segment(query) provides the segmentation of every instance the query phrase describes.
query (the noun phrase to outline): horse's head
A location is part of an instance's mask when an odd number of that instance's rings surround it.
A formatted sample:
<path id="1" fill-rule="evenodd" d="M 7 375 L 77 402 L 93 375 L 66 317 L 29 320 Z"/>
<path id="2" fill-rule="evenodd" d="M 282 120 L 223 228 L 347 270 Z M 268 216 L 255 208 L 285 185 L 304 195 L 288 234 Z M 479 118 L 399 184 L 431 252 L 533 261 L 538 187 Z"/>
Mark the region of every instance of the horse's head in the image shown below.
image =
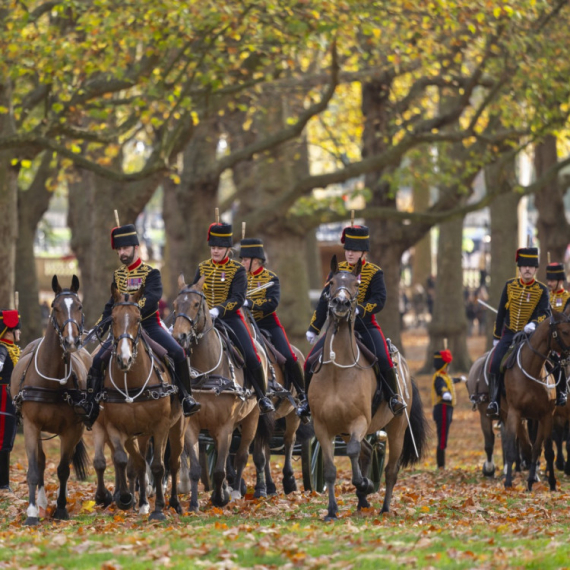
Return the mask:
<path id="1" fill-rule="evenodd" d="M 172 334 L 175 340 L 186 350 L 192 342 L 196 342 L 205 328 L 207 324 L 211 322 L 207 306 L 203 287 L 206 277 L 202 277 L 195 285 L 191 286 L 187 285 L 184 280 L 184 276 L 180 275 L 178 281 L 179 293 L 174 303 L 175 317 Z"/>
<path id="2" fill-rule="evenodd" d="M 79 287 L 79 281 L 76 275 L 73 275 L 70 289 L 62 289 L 55 274 L 52 280 L 52 288 L 55 294 L 55 297 L 51 305 L 52 309 L 50 317 L 51 323 L 58 335 L 61 346 L 64 352 L 69 353 L 77 351 L 81 345 L 81 338 L 83 331 L 84 316 L 82 312 L 82 304 L 77 294 Z"/>
<path id="3" fill-rule="evenodd" d="M 116 358 L 117 363 L 121 371 L 128 372 L 136 359 L 137 353 L 138 341 L 141 335 L 141 312 L 138 303 L 144 292 L 144 288 L 142 287 L 132 295 L 120 293 L 114 282 L 111 287 L 111 291 L 114 303 L 111 315 L 112 319 L 111 330 L 113 338 L 113 352 Z"/>
<path id="4" fill-rule="evenodd" d="M 336 319 L 348 319 L 353 316 L 359 289 L 359 277 L 362 265 L 360 259 L 352 272 L 339 270 L 336 254 L 331 261 L 331 268 L 332 276 L 329 282 L 329 311 Z"/>
<path id="5" fill-rule="evenodd" d="M 557 352 L 561 353 L 566 357 L 570 356 L 570 307 L 564 312 L 553 312 L 550 318 L 550 326 L 552 341 L 551 348 Z"/>

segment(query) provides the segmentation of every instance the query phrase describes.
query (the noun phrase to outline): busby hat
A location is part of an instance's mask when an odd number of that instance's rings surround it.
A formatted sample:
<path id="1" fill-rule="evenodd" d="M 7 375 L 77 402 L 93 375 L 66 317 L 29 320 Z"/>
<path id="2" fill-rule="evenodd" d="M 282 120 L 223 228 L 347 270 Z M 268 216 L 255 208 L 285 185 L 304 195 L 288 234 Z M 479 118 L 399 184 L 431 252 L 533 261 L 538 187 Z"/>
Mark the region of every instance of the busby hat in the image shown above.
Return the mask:
<path id="1" fill-rule="evenodd" d="M 225 247 L 229 248 L 233 246 L 232 234 L 233 236 L 232 225 L 222 222 L 209 224 L 207 239 L 209 247 Z"/>
<path id="2" fill-rule="evenodd" d="M 449 364 L 453 359 L 452 355 L 450 351 L 446 349 L 447 350 L 435 351 L 434 354 L 434 368 L 437 370 L 441 369 L 445 364 Z"/>
<path id="3" fill-rule="evenodd" d="M 515 259 L 518 267 L 538 267 L 539 265 L 538 248 L 529 247 L 527 248 L 519 248 L 516 253 L 516 257 Z"/>
<path id="4" fill-rule="evenodd" d="M 564 281 L 566 278 L 564 267 L 562 263 L 551 263 L 547 265 L 546 274 L 547 280 Z"/>
<path id="5" fill-rule="evenodd" d="M 20 316 L 18 310 L 0 310 L 0 336 L 1 338 L 6 331 L 20 328 Z"/>
<path id="6" fill-rule="evenodd" d="M 123 226 L 115 227 L 111 232 L 111 241 L 112 249 L 116 249 L 120 247 L 134 246 L 138 246 L 139 242 L 135 225 L 129 224 Z"/>
<path id="7" fill-rule="evenodd" d="M 341 237 L 341 242 L 344 246 L 344 250 L 363 251 L 369 251 L 369 229 L 365 226 L 351 226 L 344 228 Z"/>
<path id="8" fill-rule="evenodd" d="M 240 244 L 240 258 L 257 258 L 265 261 L 266 259 L 262 240 L 258 238 L 243 238 Z"/>

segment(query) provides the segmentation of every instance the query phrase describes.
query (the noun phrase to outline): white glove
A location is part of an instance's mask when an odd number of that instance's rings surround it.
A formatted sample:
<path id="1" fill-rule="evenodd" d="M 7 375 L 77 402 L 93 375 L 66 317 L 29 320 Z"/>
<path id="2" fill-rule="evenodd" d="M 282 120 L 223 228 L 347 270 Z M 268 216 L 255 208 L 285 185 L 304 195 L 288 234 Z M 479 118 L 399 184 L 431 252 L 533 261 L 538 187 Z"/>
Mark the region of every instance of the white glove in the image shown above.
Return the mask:
<path id="1" fill-rule="evenodd" d="M 358 306 L 356 309 L 356 315 L 359 315 L 360 314 L 360 310 Z"/>
<path id="2" fill-rule="evenodd" d="M 306 338 L 307 340 L 311 345 L 315 343 L 317 336 L 317 334 L 311 331 L 307 331 L 306 334 Z"/>
<path id="3" fill-rule="evenodd" d="M 525 333 L 530 334 L 535 331 L 536 327 L 536 323 L 532 322 L 531 322 L 526 325 L 525 325 L 524 329 L 523 329 Z"/>
<path id="4" fill-rule="evenodd" d="M 451 402 L 452 400 L 452 396 L 450 392 L 445 392 L 442 396 L 442 400 L 446 402 Z"/>
<path id="5" fill-rule="evenodd" d="M 243 307 L 246 308 L 251 308 L 252 306 L 252 301 L 248 299 L 246 299 L 243 304 Z"/>
<path id="6" fill-rule="evenodd" d="M 493 342 L 493 347 L 496 347 L 499 343 L 500 342 L 499 339 L 494 339 Z"/>
<path id="7" fill-rule="evenodd" d="M 219 309 L 215 307 L 211 309 L 210 308 L 209 312 L 212 319 L 216 319 L 219 315 Z"/>
<path id="8" fill-rule="evenodd" d="M 460 377 L 461 381 L 465 383 L 466 381 L 467 383 L 467 377 L 463 375 L 461 376 Z"/>

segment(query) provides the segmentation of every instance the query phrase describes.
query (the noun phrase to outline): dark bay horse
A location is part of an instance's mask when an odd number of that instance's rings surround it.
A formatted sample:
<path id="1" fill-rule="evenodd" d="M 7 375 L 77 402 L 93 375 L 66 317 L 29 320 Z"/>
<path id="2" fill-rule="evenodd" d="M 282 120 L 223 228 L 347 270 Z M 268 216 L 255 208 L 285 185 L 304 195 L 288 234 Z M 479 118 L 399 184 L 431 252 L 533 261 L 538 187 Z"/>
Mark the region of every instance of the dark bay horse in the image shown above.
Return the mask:
<path id="1" fill-rule="evenodd" d="M 94 464 L 98 478 L 96 498 L 100 503 L 108 493 L 104 484 L 103 475 L 105 467 L 103 448 L 106 441 L 111 447 L 115 472 L 115 501 L 118 507 L 124 510 L 132 508 L 134 504 L 133 486 L 129 486 L 127 478 L 127 463 L 132 460 L 132 470 L 139 482 L 139 514 L 147 514 L 150 510 L 145 482 L 147 445 L 152 436 L 154 444 L 154 454 L 150 467 L 155 481 L 163 481 L 165 469 L 163 459 L 168 439 L 171 447 L 170 467 L 172 475 L 171 495 L 169 504 L 178 512 L 182 512 L 178 499 L 177 482 L 185 423 L 180 404 L 168 368 L 156 360 L 143 335 L 141 324 L 141 314 L 138 302 L 143 294 L 142 288 L 131 296 L 121 294 L 114 283 L 111 290 L 114 301 L 111 330 L 113 342 L 104 381 L 101 411 L 96 423 L 95 442 L 96 446 Z M 165 499 L 162 485 L 158 484 L 156 488 L 155 508 L 148 520 L 164 520 Z"/>
<path id="2" fill-rule="evenodd" d="M 69 520 L 66 497 L 67 483 L 70 473 L 70 463 L 73 462 L 78 479 L 85 480 L 88 459 L 82 439 L 84 426 L 73 410 L 73 402 L 81 399 L 91 358 L 86 350 L 80 349 L 83 330 L 82 304 L 78 296 L 79 280 L 74 274 L 70 289 L 62 289 L 56 275 L 51 282 L 55 296 L 45 337 L 34 341 L 27 346 L 13 372 L 11 382 L 11 395 L 23 419 L 25 445 L 28 462 L 27 480 L 29 489 L 29 504 L 25 525 L 38 525 L 41 512 L 46 510 L 48 503 L 45 491 L 44 476 L 46 458 L 42 445 L 41 431 L 59 436 L 61 454 L 57 472 L 60 485 L 54 519 Z"/>
<path id="3" fill-rule="evenodd" d="M 230 492 L 226 479 L 226 463 L 234 430 L 241 426 L 241 442 L 236 455 L 236 474 L 237 488 L 231 491 L 231 498 L 241 498 L 239 483 L 249 455 L 249 448 L 255 436 L 259 417 L 259 410 L 254 393 L 244 389 L 244 371 L 232 363 L 227 356 L 220 334 L 213 325 L 203 291 L 204 277 L 192 286 L 186 284 L 182 275 L 178 283 L 180 292 L 174 302 L 175 316 L 173 336 L 189 355 L 196 382 L 193 388 L 194 396 L 202 405 L 200 412 L 190 417 L 185 436 L 185 449 L 190 461 L 191 498 L 189 510 L 198 511 L 198 484 L 202 473 L 199 458 L 199 435 L 201 430 L 207 430 L 214 441 L 217 452 L 217 459 L 213 474 L 213 489 L 211 500 L 216 507 L 224 506 L 230 501 Z M 266 367 L 263 351 L 258 345 L 258 351 Z"/>
<path id="4" fill-rule="evenodd" d="M 555 382 L 547 383 L 548 376 L 545 372 L 544 365 L 548 361 L 551 351 L 556 351 L 566 357 L 570 354 L 570 318 L 566 313 L 555 312 L 539 324 L 533 334 L 517 347 L 514 366 L 505 372 L 505 383 L 506 399 L 502 396 L 503 407 L 507 412 L 507 417 L 504 444 L 507 462 L 507 469 L 505 487 L 512 487 L 512 467 L 517 455 L 515 438 L 522 419 L 535 420 L 538 424 L 536 437 L 533 443 L 528 480 L 528 491 L 532 489 L 543 444 L 545 449 L 546 473 L 551 491 L 556 489 L 556 481 L 554 467 L 554 454 L 552 443 L 553 416 L 555 404 L 550 395 Z"/>
<path id="5" fill-rule="evenodd" d="M 358 499 L 358 509 L 370 506 L 365 496 L 373 491 L 373 483 L 366 477 L 360 461 L 362 441 L 365 436 L 383 430 L 387 432 L 389 453 L 386 469 L 386 492 L 381 512 L 388 512 L 399 468 L 414 463 L 420 459 L 427 446 L 427 425 L 418 388 L 412 381 L 405 360 L 400 356 L 397 369 L 401 394 L 408 406 L 402 415 L 394 417 L 385 400 L 381 402 L 373 416 L 372 408 L 377 382 L 371 363 L 362 354 L 357 344 L 354 329 L 361 262 L 357 264 L 353 272 L 339 271 L 335 255 L 331 264 L 330 297 L 328 309 L 328 322 L 320 367 L 314 373 L 308 393 L 315 432 L 323 451 L 324 475 L 329 495 L 328 512 L 325 520 L 337 519 L 338 510 L 335 494 L 336 470 L 334 463 L 334 438 L 339 434 L 347 443 L 347 453 L 352 463 L 352 482 L 355 486 Z"/>

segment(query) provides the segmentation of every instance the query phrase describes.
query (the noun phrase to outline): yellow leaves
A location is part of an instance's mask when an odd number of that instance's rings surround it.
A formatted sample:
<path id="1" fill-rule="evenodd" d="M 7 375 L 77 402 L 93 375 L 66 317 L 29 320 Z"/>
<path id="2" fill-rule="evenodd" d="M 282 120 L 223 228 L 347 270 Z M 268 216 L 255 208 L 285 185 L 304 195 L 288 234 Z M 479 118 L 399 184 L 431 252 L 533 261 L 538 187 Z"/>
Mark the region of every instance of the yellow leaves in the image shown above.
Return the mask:
<path id="1" fill-rule="evenodd" d="M 93 512 L 94 509 L 96 505 L 95 501 L 90 500 L 82 502 L 81 512 L 89 513 Z"/>

